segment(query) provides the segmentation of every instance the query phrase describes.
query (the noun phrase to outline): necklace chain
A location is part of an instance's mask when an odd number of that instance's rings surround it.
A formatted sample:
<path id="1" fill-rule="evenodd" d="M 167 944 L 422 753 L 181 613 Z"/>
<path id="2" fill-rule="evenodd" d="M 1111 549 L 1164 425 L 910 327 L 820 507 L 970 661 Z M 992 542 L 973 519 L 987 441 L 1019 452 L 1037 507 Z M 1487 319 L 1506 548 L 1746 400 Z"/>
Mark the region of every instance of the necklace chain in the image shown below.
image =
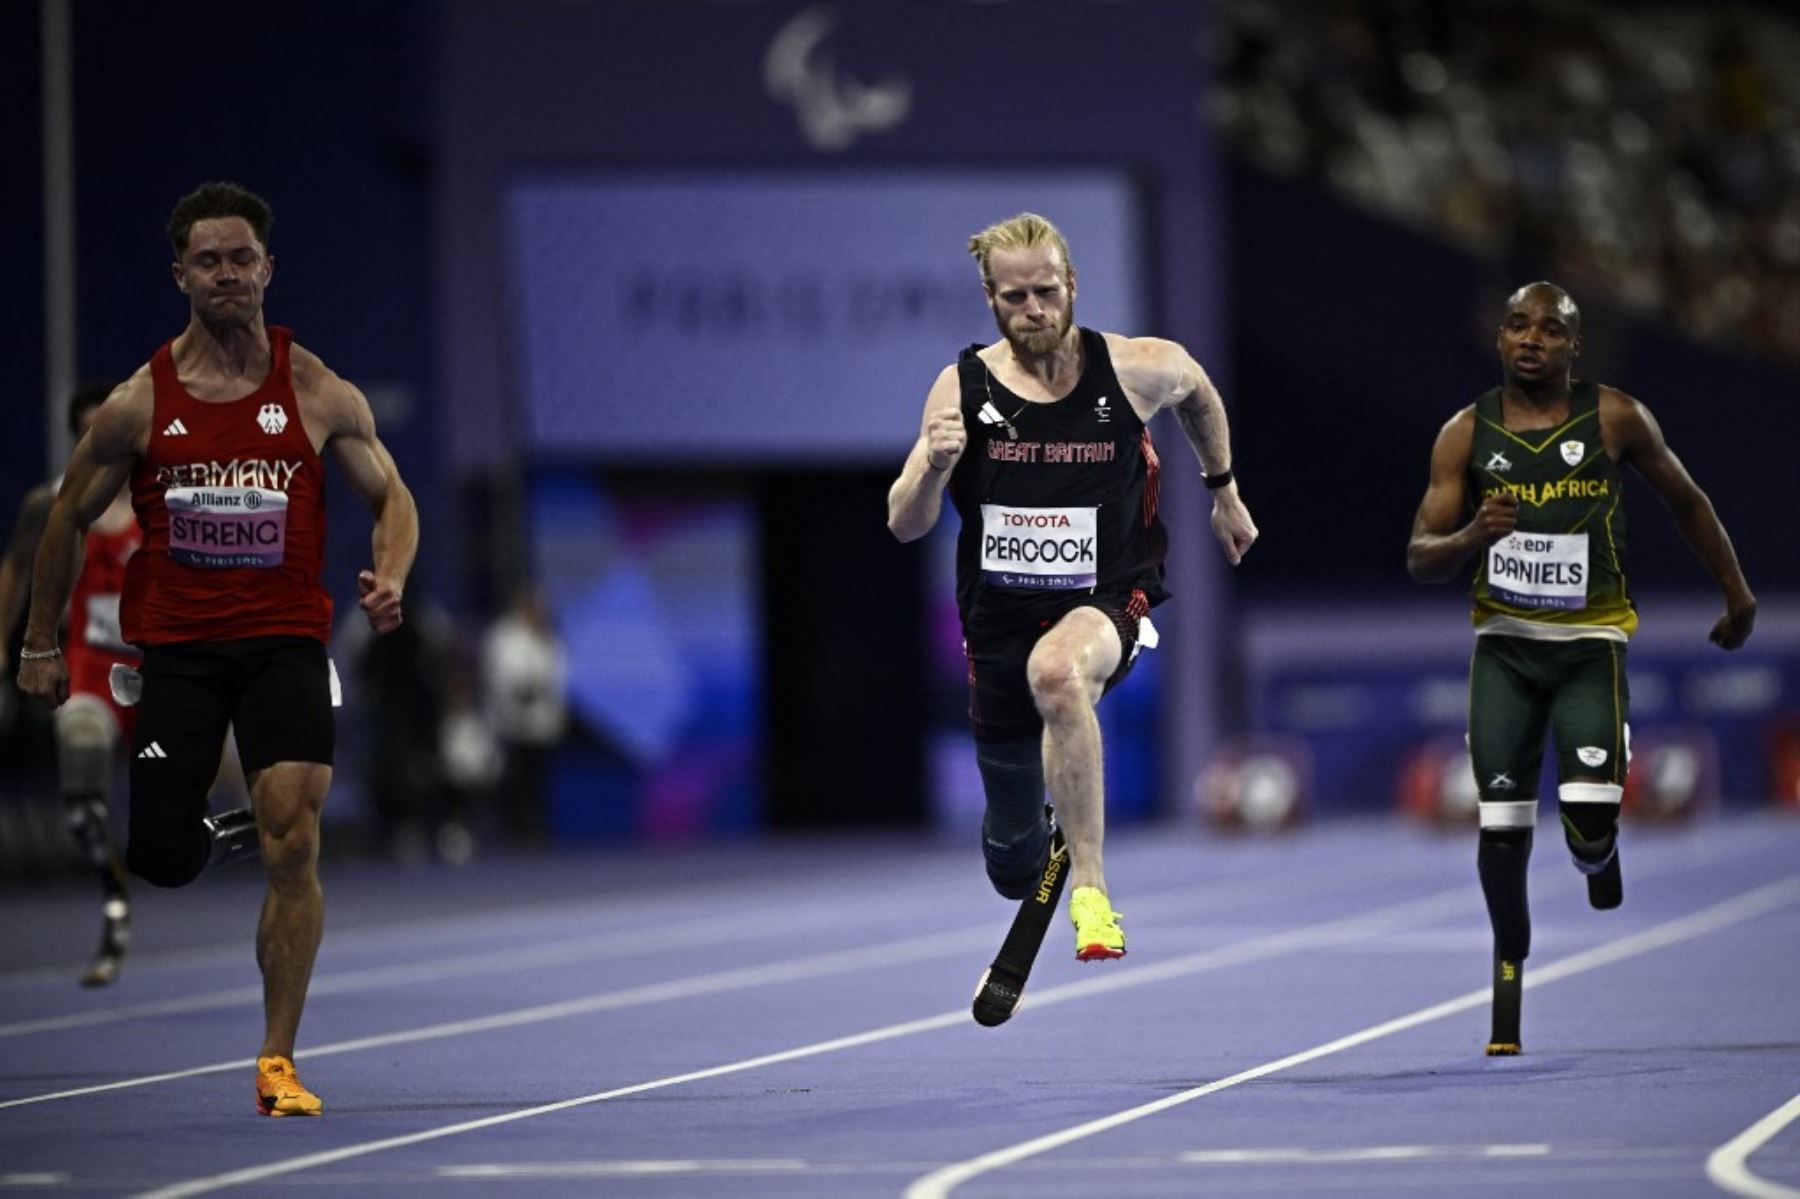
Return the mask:
<path id="1" fill-rule="evenodd" d="M 1009 440 L 1018 441 L 1019 434 L 1014 422 L 1032 402 L 1026 399 L 1010 416 L 1001 416 L 1001 422 L 1006 431 Z M 1001 410 L 995 405 L 991 387 L 992 371 L 984 362 L 984 385 L 989 405 L 997 415 Z"/>

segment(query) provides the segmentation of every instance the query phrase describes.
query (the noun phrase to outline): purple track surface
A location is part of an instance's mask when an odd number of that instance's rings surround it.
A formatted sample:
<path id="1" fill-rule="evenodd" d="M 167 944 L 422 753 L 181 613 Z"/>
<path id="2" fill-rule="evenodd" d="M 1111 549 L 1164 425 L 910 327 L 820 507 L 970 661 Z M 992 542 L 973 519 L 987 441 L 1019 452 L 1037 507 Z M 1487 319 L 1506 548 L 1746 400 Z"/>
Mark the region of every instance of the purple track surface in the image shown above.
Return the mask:
<path id="1" fill-rule="evenodd" d="M 97 935 L 97 900 L 76 886 L 5 896 L 0 965 L 0 1191 L 51 1195 L 200 1194 L 218 1191 L 385 1195 L 901 1197 L 1320 1196 L 1800 1196 L 1800 821 L 1765 813 L 1664 831 L 1627 828 L 1624 908 L 1594 913 L 1551 824 L 1542 830 L 1531 874 L 1536 938 L 1526 980 L 1523 1057 L 1486 1059 L 1489 935 L 1474 872 L 1474 833 L 1435 834 L 1384 821 L 1334 823 L 1276 840 L 1222 840 L 1171 829 L 1124 832 L 1108 841 L 1108 876 L 1131 941 L 1123 962 L 1076 964 L 1066 922 L 1054 927 L 1020 1014 L 999 1030 L 980 1029 L 967 1015 L 975 979 L 997 947 L 1013 907 L 988 893 L 975 849 L 893 839 L 484 861 L 459 869 L 326 862 L 327 929 L 297 1054 L 303 1078 L 327 1103 L 324 1119 L 263 1120 L 253 1115 L 250 1060 L 262 1032 L 251 944 L 261 880 L 245 867 L 176 893 L 134 892 L 135 947 L 118 984 L 96 993 L 73 981 Z"/>

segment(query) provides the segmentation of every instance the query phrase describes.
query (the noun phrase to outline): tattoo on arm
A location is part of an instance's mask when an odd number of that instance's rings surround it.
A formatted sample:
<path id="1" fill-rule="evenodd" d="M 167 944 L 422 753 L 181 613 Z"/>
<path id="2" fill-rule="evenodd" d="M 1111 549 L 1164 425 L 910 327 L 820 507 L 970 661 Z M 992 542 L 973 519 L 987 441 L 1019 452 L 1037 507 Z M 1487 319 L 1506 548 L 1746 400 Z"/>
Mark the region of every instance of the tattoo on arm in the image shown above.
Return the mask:
<path id="1" fill-rule="evenodd" d="M 1176 414 L 1186 436 L 1202 457 L 1202 461 L 1217 461 L 1221 451 L 1219 443 L 1219 412 L 1215 405 L 1207 402 L 1207 398 L 1201 389 L 1196 388 L 1176 407 Z"/>

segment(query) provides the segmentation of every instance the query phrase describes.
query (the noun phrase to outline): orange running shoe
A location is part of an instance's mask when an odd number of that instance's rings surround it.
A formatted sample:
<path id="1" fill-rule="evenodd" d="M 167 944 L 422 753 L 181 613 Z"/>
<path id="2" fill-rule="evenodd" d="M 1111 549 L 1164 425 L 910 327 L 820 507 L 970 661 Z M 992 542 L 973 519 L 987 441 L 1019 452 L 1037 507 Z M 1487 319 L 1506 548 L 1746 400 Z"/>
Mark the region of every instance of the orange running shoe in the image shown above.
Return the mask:
<path id="1" fill-rule="evenodd" d="M 294 1115 L 317 1116 L 322 1114 L 322 1101 L 302 1084 L 297 1076 L 293 1062 L 285 1056 L 267 1056 L 257 1058 L 256 1102 L 259 1113 L 266 1116 L 279 1117 Z"/>

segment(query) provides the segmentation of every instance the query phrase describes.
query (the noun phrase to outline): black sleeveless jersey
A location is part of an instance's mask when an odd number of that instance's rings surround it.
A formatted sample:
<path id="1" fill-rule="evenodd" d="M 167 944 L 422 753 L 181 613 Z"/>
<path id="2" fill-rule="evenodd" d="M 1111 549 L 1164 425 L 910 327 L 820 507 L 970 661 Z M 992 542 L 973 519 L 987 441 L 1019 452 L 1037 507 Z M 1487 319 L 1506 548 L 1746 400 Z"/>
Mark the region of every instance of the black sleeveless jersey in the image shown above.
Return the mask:
<path id="1" fill-rule="evenodd" d="M 1136 414 L 1117 379 L 1103 334 L 1083 327 L 1084 370 L 1071 393 L 1056 402 L 1025 401 L 996 380 L 972 345 L 958 357 L 958 370 L 967 445 L 952 474 L 948 489 L 962 522 L 957 548 L 957 599 L 965 635 L 1002 632 L 1051 620 L 1094 598 L 1124 598 L 1141 589 L 1152 606 L 1168 598 L 1162 582 L 1167 536 L 1157 512 L 1160 465 L 1148 431 Z"/>
<path id="2" fill-rule="evenodd" d="M 1479 556 L 1474 578 L 1475 624 L 1482 631 L 1555 641 L 1578 635 L 1601 635 L 1623 640 L 1636 630 L 1638 619 L 1626 579 L 1626 525 L 1621 470 L 1605 450 L 1600 430 L 1598 385 L 1575 379 L 1570 386 L 1568 419 L 1557 428 L 1515 432 L 1505 427 L 1501 389 L 1495 388 L 1478 397 L 1466 481 L 1471 510 L 1489 495 L 1508 492 L 1519 498 L 1517 530 Z"/>

